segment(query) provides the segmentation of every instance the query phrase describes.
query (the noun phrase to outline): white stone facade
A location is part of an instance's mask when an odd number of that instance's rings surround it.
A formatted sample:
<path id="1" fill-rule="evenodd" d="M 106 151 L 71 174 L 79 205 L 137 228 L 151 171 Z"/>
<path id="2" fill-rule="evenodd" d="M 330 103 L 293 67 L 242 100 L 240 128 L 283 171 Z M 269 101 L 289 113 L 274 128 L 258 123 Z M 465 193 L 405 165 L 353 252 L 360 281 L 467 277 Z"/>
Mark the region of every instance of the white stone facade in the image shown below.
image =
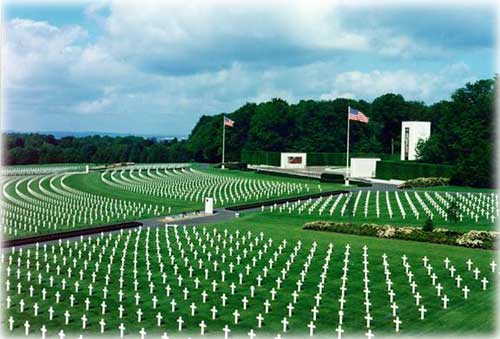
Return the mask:
<path id="1" fill-rule="evenodd" d="M 416 148 L 418 144 L 419 140 L 426 140 L 430 137 L 431 133 L 431 122 L 415 121 L 402 121 L 401 148 L 401 160 L 416 160 Z"/>
<path id="2" fill-rule="evenodd" d="M 351 158 L 350 161 L 351 165 L 350 170 L 350 176 L 354 178 L 374 178 L 376 173 L 376 165 L 377 161 L 380 161 L 380 158 Z"/>

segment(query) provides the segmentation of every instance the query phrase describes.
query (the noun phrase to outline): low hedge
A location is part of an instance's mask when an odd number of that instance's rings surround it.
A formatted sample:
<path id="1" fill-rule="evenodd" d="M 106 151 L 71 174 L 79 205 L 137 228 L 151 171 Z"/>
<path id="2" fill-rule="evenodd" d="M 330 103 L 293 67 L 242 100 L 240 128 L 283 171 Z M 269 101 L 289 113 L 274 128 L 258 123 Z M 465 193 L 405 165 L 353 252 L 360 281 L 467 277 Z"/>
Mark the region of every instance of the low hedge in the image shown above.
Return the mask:
<path id="1" fill-rule="evenodd" d="M 241 162 L 254 165 L 261 165 L 280 166 L 281 160 L 281 152 L 259 151 L 242 151 L 241 156 Z"/>
<path id="2" fill-rule="evenodd" d="M 400 188 L 412 188 L 425 187 L 442 186 L 449 185 L 450 181 L 450 179 L 449 178 L 439 177 L 431 177 L 429 178 L 418 178 L 409 180 L 398 186 Z"/>
<path id="3" fill-rule="evenodd" d="M 382 160 L 377 162 L 376 167 L 376 178 L 388 180 L 390 179 L 405 180 L 426 177 L 443 177 L 448 178 L 452 177 L 456 167 L 449 165 L 434 164 L 409 161 L 386 161 Z"/>
<path id="4" fill-rule="evenodd" d="M 322 173 L 320 179 L 321 182 L 330 183 L 344 183 L 345 179 L 344 180 L 344 175 L 340 174 L 332 173 Z"/>
<path id="5" fill-rule="evenodd" d="M 332 232 L 374 237 L 388 239 L 408 240 L 458 246 L 487 249 L 495 249 L 495 243 L 499 233 L 498 232 L 478 231 L 471 231 L 464 233 L 441 228 L 437 228 L 432 231 L 425 231 L 417 227 L 395 227 L 391 225 L 381 225 L 364 223 L 360 224 L 347 223 L 324 221 L 307 222 L 303 227 L 304 230 L 308 230 Z"/>

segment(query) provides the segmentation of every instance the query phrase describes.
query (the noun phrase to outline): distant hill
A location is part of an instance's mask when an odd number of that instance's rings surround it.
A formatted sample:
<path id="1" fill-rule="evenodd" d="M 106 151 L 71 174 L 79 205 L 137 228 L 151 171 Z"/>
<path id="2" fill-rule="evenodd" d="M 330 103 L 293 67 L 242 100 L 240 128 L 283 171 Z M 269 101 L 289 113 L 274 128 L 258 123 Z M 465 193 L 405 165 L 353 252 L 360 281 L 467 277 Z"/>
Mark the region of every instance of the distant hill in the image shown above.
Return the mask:
<path id="1" fill-rule="evenodd" d="M 65 137 L 71 136 L 76 137 L 85 137 L 98 135 L 99 136 L 119 137 L 132 136 L 142 137 L 146 139 L 169 140 L 173 140 L 175 137 L 179 140 L 183 140 L 187 139 L 187 135 L 170 135 L 148 134 L 122 133 L 114 132 L 92 131 L 23 131 L 7 130 L 2 132 L 8 134 L 13 134 L 17 133 L 22 134 L 31 134 L 52 135 L 58 139 Z"/>

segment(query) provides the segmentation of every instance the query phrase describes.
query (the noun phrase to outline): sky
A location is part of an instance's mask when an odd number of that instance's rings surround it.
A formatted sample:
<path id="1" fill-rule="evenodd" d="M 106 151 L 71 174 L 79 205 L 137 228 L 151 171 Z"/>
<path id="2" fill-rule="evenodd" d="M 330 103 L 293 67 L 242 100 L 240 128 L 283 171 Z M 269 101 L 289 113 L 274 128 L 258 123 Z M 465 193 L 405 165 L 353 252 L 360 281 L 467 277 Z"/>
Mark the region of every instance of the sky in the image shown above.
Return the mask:
<path id="1" fill-rule="evenodd" d="M 188 0 L 153 1 L 147 0 L 53 1 L 5 0 L 2 9 L 2 129 L 21 131 L 100 131 L 139 134 L 187 135 L 201 116 L 233 111 L 247 102 L 262 102 L 279 97 L 292 104 L 304 99 L 331 100 L 341 97 L 370 100 L 388 92 L 401 94 L 408 100 L 417 100 L 429 104 L 448 99 L 454 90 L 471 81 L 493 77 L 496 73 L 497 8 L 494 1 L 448 2 L 425 1 L 413 2 L 360 1 L 355 6 L 346 1 L 278 1 Z"/>

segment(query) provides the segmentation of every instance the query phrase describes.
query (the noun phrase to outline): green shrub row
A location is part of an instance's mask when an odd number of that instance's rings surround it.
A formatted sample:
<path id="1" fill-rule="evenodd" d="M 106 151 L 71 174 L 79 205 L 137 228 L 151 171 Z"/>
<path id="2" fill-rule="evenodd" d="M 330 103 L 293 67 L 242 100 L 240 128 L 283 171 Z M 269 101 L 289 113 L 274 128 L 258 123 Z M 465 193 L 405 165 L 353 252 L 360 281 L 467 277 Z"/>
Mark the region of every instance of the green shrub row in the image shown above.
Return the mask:
<path id="1" fill-rule="evenodd" d="M 494 249 L 496 240 L 499 232 L 477 231 L 471 231 L 464 233 L 441 228 L 437 228 L 430 231 L 425 231 L 421 228 L 415 227 L 396 227 L 389 225 L 381 225 L 364 223 L 360 224 L 347 223 L 324 221 L 307 222 L 302 228 L 308 230 L 332 232 L 374 237 L 388 239 L 392 239 L 407 240 L 440 244 L 487 249 Z"/>
<path id="2" fill-rule="evenodd" d="M 425 177 L 439 177 L 450 178 L 453 174 L 454 170 L 454 166 L 446 165 L 423 163 L 408 161 L 390 161 L 385 160 L 377 162 L 376 168 L 376 178 L 383 179 L 391 179 L 406 180 Z"/>
<path id="3" fill-rule="evenodd" d="M 399 188 L 408 188 L 427 187 L 442 186 L 449 185 L 450 181 L 450 179 L 449 178 L 439 177 L 430 177 L 428 178 L 418 178 L 409 180 L 404 182 L 403 184 L 399 185 Z"/>
<path id="4" fill-rule="evenodd" d="M 254 165 L 261 165 L 280 166 L 281 158 L 281 152 L 253 151 L 242 151 L 241 156 L 241 162 Z"/>

